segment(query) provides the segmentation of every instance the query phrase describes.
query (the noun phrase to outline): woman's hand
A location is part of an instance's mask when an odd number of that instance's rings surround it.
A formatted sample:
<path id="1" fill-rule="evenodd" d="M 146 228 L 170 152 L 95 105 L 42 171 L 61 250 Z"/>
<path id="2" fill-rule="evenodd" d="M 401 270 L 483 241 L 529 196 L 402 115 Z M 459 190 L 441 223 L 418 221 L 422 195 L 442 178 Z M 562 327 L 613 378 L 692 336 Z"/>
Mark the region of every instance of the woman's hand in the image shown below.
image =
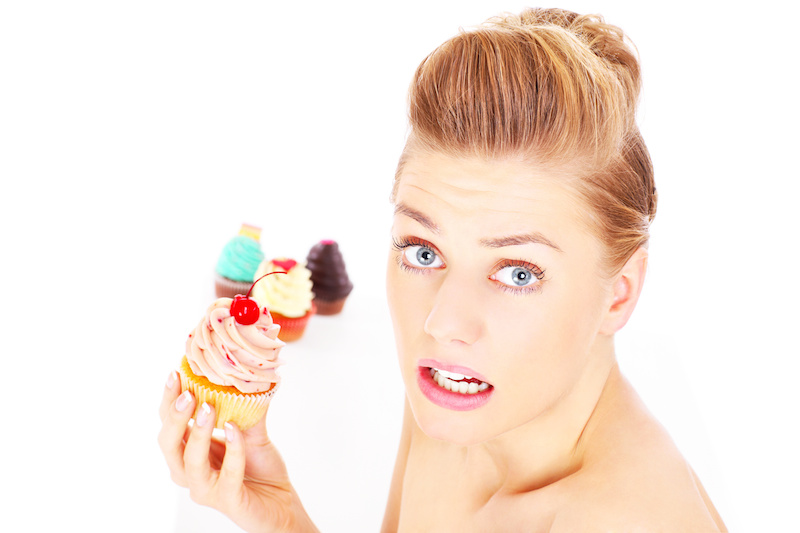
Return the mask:
<path id="1" fill-rule="evenodd" d="M 247 531 L 316 531 L 291 484 L 282 458 L 267 436 L 265 417 L 256 425 L 243 432 L 231 423 L 225 424 L 225 442 L 212 437 L 216 414 L 213 408 L 203 403 L 192 428 L 187 425 L 195 409 L 195 400 L 189 391 L 181 392 L 181 386 L 176 371 L 169 376 L 160 407 L 162 426 L 158 440 L 168 465 L 174 482 L 189 489 L 191 498 L 197 503 L 218 509 Z"/>

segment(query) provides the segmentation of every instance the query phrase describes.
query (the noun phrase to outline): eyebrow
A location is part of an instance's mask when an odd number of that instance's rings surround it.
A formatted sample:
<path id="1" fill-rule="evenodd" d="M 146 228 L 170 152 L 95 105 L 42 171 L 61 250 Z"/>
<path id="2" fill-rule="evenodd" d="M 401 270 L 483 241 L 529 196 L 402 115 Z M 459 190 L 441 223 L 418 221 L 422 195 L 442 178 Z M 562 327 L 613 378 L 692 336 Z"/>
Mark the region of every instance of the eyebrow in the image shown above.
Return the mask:
<path id="1" fill-rule="evenodd" d="M 515 235 L 497 238 L 481 239 L 480 243 L 484 246 L 492 248 L 500 248 L 509 246 L 513 246 L 529 244 L 542 244 L 550 247 L 559 252 L 564 252 L 557 245 L 538 232 L 532 232 L 524 234 Z"/>
<path id="2" fill-rule="evenodd" d="M 428 217 L 422 213 L 402 203 L 398 203 L 395 207 L 395 214 L 402 214 L 407 216 L 418 222 L 426 228 L 434 233 L 439 234 L 440 230 L 437 224 L 436 224 Z"/>
<path id="3" fill-rule="evenodd" d="M 528 233 L 495 238 L 486 238 L 479 241 L 482 246 L 493 248 L 498 248 L 530 244 L 540 244 L 545 245 L 563 253 L 560 247 L 539 232 Z M 423 226 L 434 233 L 439 234 L 441 229 L 426 215 L 402 203 L 398 203 L 395 207 L 395 214 L 400 214 L 405 215 L 420 223 Z"/>

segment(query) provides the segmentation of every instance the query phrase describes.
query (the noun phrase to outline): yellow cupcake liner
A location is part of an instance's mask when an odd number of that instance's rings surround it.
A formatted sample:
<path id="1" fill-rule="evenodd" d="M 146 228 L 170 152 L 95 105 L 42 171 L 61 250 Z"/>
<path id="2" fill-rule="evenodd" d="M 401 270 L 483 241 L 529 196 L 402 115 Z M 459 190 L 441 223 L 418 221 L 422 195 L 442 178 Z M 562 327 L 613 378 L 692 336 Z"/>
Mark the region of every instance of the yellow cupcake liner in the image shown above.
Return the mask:
<path id="1" fill-rule="evenodd" d="M 205 376 L 198 376 L 193 373 L 185 355 L 181 361 L 180 372 L 182 390 L 189 390 L 194 396 L 196 400 L 196 408 L 192 417 L 196 418 L 201 405 L 205 402 L 214 407 L 216 412 L 216 421 L 215 428 L 222 428 L 226 422 L 233 422 L 242 430 L 252 427 L 260 421 L 267 409 L 268 405 L 278 386 L 276 382 L 268 391 L 257 393 L 242 393 L 234 387 L 221 386 L 211 383 Z"/>

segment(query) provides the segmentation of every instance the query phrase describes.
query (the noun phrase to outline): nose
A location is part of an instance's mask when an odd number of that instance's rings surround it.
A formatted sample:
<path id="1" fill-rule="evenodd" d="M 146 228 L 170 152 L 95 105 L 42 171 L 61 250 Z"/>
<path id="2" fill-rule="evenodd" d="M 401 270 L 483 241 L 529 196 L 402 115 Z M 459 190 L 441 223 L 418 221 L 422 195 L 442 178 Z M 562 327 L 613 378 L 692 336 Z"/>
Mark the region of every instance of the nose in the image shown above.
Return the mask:
<path id="1" fill-rule="evenodd" d="M 440 343 L 445 344 L 455 343 L 460 344 L 472 345 L 482 336 L 484 328 L 483 311 L 480 304 L 479 290 L 464 279 L 459 279 L 454 272 L 450 272 L 443 277 L 435 296 L 432 307 L 426 319 L 424 326 L 424 331 Z"/>

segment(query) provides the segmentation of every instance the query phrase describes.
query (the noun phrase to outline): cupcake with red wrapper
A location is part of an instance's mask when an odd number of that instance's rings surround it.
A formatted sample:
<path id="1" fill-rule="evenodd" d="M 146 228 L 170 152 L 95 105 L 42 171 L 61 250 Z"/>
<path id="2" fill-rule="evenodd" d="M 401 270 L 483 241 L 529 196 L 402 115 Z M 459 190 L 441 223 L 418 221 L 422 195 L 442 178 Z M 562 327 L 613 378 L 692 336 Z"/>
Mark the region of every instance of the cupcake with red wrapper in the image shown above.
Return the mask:
<path id="1" fill-rule="evenodd" d="M 311 271 L 311 280 L 313 284 L 314 302 L 319 315 L 335 315 L 342 311 L 345 301 L 354 287 L 346 271 L 344 261 L 337 242 L 330 240 L 322 240 L 311 248 L 306 259 L 307 268 Z"/>
<path id="2" fill-rule="evenodd" d="M 274 321 L 282 327 L 278 338 L 287 342 L 298 340 L 303 334 L 310 318 L 316 311 L 313 301 L 312 283 L 310 279 L 311 273 L 304 265 L 292 259 L 282 258 L 262 261 L 256 273 L 257 278 L 273 272 L 285 272 L 285 275 L 268 277 L 253 288 L 253 298 L 261 305 L 269 308 Z"/>
<path id="3" fill-rule="evenodd" d="M 285 343 L 278 339 L 280 326 L 274 323 L 268 309 L 249 297 L 249 289 L 246 296 L 239 295 L 234 298 L 219 298 L 207 309 L 206 314 L 189 336 L 179 370 L 183 390 L 189 390 L 196 399 L 197 410 L 205 402 L 215 407 L 217 417 L 215 428 L 222 428 L 225 422 L 233 422 L 243 430 L 255 425 L 266 412 L 268 405 L 278 386 L 280 378 L 275 369 L 282 363 L 277 356 Z"/>
<path id="4" fill-rule="evenodd" d="M 225 297 L 232 298 L 237 295 L 246 293 L 255 279 L 256 270 L 265 257 L 260 242 L 261 228 L 248 224 L 242 224 L 238 235 L 229 240 L 223 248 L 218 259 L 215 270 L 215 290 L 218 298 Z"/>

